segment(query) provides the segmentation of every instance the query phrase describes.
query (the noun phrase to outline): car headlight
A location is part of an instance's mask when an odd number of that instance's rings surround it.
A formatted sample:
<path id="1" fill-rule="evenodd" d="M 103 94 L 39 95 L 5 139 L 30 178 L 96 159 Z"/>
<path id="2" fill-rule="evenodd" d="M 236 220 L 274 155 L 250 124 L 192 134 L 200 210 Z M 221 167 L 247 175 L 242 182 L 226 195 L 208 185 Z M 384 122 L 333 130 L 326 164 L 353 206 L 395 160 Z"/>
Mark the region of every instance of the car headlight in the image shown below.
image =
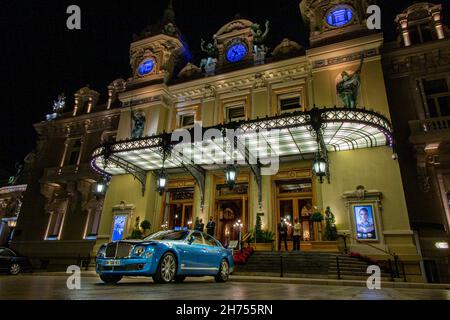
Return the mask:
<path id="1" fill-rule="evenodd" d="M 146 249 L 146 247 L 142 246 L 136 246 L 133 253 L 134 253 L 135 256 L 142 256 L 144 253 Z"/>
<path id="2" fill-rule="evenodd" d="M 106 254 L 106 246 L 102 245 L 99 250 L 97 254 L 97 258 L 104 258 Z"/>

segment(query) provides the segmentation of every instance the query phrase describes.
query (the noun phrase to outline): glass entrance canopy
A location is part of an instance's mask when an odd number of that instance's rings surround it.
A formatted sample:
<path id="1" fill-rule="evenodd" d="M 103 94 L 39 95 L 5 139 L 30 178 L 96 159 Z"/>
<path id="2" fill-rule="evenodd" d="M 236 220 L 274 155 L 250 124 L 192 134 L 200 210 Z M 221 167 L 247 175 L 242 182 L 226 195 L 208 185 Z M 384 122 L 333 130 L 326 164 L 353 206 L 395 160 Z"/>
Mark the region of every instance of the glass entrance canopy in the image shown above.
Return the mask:
<path id="1" fill-rule="evenodd" d="M 315 108 L 308 111 L 273 117 L 232 123 L 209 128 L 202 128 L 197 125 L 189 130 L 177 130 L 171 133 L 138 139 L 104 144 L 94 150 L 91 165 L 99 173 L 110 176 L 137 172 L 144 172 L 183 167 L 187 165 L 194 165 L 205 170 L 221 168 L 231 163 L 246 164 L 266 164 L 274 159 L 280 159 L 297 156 L 299 160 L 310 159 L 319 149 L 319 140 L 328 152 L 334 152 L 384 146 L 393 146 L 392 127 L 388 119 L 375 112 L 363 109 L 333 108 Z M 320 139 L 316 139 L 319 133 Z"/>

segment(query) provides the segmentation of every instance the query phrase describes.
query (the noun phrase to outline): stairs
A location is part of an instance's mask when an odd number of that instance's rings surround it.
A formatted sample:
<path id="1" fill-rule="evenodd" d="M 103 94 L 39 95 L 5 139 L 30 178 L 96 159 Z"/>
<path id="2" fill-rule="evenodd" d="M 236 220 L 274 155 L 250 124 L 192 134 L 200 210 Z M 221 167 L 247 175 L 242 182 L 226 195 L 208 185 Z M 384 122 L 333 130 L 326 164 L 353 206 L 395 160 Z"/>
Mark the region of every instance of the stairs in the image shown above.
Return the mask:
<path id="1" fill-rule="evenodd" d="M 367 280 L 368 276 L 367 271 L 368 264 L 359 260 L 342 254 L 315 252 L 255 252 L 250 258 L 246 265 L 236 265 L 234 274 L 238 275 L 261 276 L 271 276 L 280 277 L 282 271 L 284 277 L 316 278 L 322 279 L 338 279 L 337 256 L 339 261 L 341 279 L 346 280 Z M 392 281 L 389 273 L 382 270 L 381 281 Z"/>

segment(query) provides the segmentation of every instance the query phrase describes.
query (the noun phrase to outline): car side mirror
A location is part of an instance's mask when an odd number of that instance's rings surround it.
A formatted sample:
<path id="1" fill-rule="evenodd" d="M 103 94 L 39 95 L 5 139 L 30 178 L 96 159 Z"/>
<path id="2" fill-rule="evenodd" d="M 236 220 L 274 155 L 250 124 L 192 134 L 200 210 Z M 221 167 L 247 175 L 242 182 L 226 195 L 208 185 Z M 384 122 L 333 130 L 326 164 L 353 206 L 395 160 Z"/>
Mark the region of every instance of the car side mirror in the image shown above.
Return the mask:
<path id="1" fill-rule="evenodd" d="M 196 239 L 196 237 L 195 236 L 191 236 L 189 240 L 188 239 L 188 244 L 190 245 L 194 244 L 193 243 Z"/>

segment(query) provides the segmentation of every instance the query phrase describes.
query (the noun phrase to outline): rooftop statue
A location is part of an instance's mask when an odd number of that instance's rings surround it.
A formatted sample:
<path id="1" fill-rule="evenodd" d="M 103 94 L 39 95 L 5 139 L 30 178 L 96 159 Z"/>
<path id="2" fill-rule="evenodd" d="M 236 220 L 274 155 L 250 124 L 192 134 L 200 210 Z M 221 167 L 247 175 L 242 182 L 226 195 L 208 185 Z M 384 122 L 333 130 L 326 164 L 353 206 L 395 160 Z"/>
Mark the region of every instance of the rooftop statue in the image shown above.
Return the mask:
<path id="1" fill-rule="evenodd" d="M 64 110 L 66 105 L 66 98 L 64 94 L 65 93 L 63 93 L 59 95 L 56 101 L 54 101 L 53 106 L 53 111 L 56 113 L 58 113 Z"/>
<path id="2" fill-rule="evenodd" d="M 342 79 L 337 85 L 337 92 L 343 103 L 345 108 L 356 108 L 358 99 L 359 89 L 361 85 L 361 73 L 364 60 L 364 53 L 361 56 L 361 62 L 359 67 L 357 71 L 351 75 L 348 72 L 344 71 L 341 74 Z"/>
<path id="3" fill-rule="evenodd" d="M 143 138 L 145 125 L 146 120 L 145 115 L 141 112 L 132 112 L 133 127 L 132 130 L 132 138 L 135 139 Z"/>
<path id="4" fill-rule="evenodd" d="M 255 54 L 261 51 L 266 52 L 267 48 L 264 44 L 267 38 L 269 31 L 269 22 L 270 21 L 266 20 L 265 25 L 265 31 L 263 32 L 260 25 L 256 23 L 255 23 L 251 26 L 251 30 L 253 35 L 254 51 Z"/>
<path id="5" fill-rule="evenodd" d="M 208 75 L 212 75 L 215 73 L 215 69 L 217 62 L 217 58 L 216 58 L 218 53 L 217 38 L 218 37 L 214 36 L 214 43 L 210 43 L 206 44 L 206 43 L 202 38 L 201 41 L 201 50 L 207 54 L 207 58 L 203 59 L 202 60 L 200 64 L 200 68 L 205 70 L 206 74 Z"/>
<path id="6" fill-rule="evenodd" d="M 204 39 L 201 39 L 201 50 L 206 53 L 208 58 L 216 58 L 217 56 L 218 51 L 217 42 L 217 38 L 218 37 L 214 36 L 214 43 L 210 43 L 206 44 L 206 43 Z M 205 43 L 206 45 L 205 47 Z"/>

